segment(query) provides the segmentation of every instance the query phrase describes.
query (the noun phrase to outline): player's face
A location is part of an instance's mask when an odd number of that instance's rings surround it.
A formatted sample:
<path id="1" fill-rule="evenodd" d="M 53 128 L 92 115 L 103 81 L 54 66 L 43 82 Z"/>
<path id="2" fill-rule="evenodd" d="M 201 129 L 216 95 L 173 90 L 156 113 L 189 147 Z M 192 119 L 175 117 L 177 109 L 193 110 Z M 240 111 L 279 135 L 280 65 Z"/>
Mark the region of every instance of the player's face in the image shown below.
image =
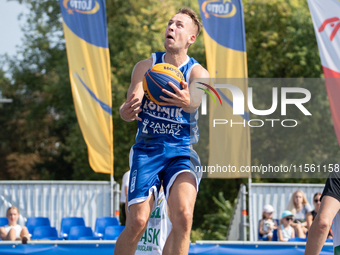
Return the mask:
<path id="1" fill-rule="evenodd" d="M 196 36 L 195 35 L 195 26 L 192 20 L 188 15 L 184 14 L 176 14 L 169 20 L 168 25 L 165 32 L 165 40 L 164 45 L 167 50 L 172 51 L 179 51 L 186 48 L 195 41 Z"/>
<path id="2" fill-rule="evenodd" d="M 9 222 L 9 225 L 14 224 L 16 224 L 17 221 L 19 216 L 18 213 L 19 212 L 15 209 L 12 209 L 8 211 L 7 218 Z"/>
<path id="3" fill-rule="evenodd" d="M 299 192 L 298 191 L 295 195 L 294 200 L 295 204 L 298 205 L 302 204 L 303 200 L 303 197 L 301 193 Z"/>

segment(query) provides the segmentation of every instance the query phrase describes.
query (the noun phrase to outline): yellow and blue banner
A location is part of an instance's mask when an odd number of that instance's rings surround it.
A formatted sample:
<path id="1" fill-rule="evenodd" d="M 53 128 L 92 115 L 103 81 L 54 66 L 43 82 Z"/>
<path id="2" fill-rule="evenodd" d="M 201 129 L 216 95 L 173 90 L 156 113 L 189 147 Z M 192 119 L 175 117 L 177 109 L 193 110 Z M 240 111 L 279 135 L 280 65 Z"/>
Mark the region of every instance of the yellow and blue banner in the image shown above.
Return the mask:
<path id="1" fill-rule="evenodd" d="M 247 59 L 245 37 L 245 31 L 242 0 L 199 0 L 201 17 L 204 29 L 203 32 L 206 54 L 207 68 L 209 73 L 215 84 L 229 82 L 241 89 L 244 95 L 247 96 Z M 213 100 L 209 100 L 209 122 L 212 123 L 215 118 L 228 120 L 240 124 L 226 127 L 219 130 L 210 126 L 209 137 L 209 165 L 235 166 L 237 170 L 242 166 L 250 166 L 250 132 L 249 127 L 246 123 L 249 119 L 249 111 L 247 105 L 244 106 L 245 114 L 239 115 L 233 115 L 233 107 L 234 103 L 231 91 L 227 89 L 217 88 L 216 90 L 222 99 L 221 104 L 215 104 Z M 250 177 L 249 173 L 242 173 L 214 172 L 207 175 L 211 178 L 237 178 Z"/>
<path id="2" fill-rule="evenodd" d="M 113 175 L 113 135 L 112 112 L 112 102 L 110 68 L 110 62 L 108 45 L 105 0 L 59 0 L 63 20 L 63 24 L 69 68 L 70 79 L 75 109 L 77 117 L 83 136 L 88 148 L 89 161 L 90 165 L 95 172 L 106 173 Z"/>

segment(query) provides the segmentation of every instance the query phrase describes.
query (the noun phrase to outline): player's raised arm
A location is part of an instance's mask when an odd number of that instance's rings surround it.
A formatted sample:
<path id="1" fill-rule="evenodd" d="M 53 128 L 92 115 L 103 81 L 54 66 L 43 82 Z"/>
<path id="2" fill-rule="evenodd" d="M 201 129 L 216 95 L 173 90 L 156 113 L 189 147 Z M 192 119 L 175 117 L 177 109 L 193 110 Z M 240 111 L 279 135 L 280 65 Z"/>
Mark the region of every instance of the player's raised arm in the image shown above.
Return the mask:
<path id="1" fill-rule="evenodd" d="M 131 77 L 131 83 L 129 89 L 127 93 L 127 100 L 121 105 L 120 110 L 120 115 L 122 119 L 128 122 L 135 120 L 142 120 L 138 117 L 138 113 L 141 112 L 140 106 L 141 106 L 142 99 L 144 95 L 142 84 L 144 74 L 145 74 L 152 64 L 152 59 L 149 59 L 138 62 L 134 68 Z"/>

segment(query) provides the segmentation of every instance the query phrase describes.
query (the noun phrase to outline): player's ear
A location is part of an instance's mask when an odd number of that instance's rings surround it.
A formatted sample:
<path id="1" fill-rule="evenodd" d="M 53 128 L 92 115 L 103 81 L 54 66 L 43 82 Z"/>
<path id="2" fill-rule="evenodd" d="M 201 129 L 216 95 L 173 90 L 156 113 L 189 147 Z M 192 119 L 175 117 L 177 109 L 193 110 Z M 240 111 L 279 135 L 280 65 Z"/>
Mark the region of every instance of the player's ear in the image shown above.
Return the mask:
<path id="1" fill-rule="evenodd" d="M 189 43 L 192 44 L 194 43 L 196 39 L 196 35 L 192 34 L 191 35 L 189 39 Z"/>

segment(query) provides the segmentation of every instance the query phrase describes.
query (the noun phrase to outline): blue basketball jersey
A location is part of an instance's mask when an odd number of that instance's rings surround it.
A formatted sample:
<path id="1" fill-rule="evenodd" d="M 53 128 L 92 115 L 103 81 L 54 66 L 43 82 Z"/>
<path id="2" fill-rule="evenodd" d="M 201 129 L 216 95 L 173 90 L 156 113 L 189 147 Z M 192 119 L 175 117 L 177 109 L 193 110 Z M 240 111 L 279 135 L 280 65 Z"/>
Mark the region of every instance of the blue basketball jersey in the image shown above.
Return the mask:
<path id="1" fill-rule="evenodd" d="M 153 143 L 166 143 L 182 145 L 188 145 L 197 143 L 199 135 L 197 126 L 198 112 L 192 113 L 187 113 L 183 111 L 181 107 L 171 106 L 163 106 L 155 104 L 144 95 L 142 102 L 142 112 L 139 113 L 139 117 L 143 120 L 138 122 L 138 128 L 135 142 L 148 144 Z M 187 56 L 187 60 L 178 68 L 183 74 L 186 82 L 189 84 L 189 79 L 191 71 L 194 66 L 200 64 L 193 58 Z M 153 60 L 153 65 L 160 63 L 164 63 L 165 52 L 158 52 L 150 54 Z"/>

